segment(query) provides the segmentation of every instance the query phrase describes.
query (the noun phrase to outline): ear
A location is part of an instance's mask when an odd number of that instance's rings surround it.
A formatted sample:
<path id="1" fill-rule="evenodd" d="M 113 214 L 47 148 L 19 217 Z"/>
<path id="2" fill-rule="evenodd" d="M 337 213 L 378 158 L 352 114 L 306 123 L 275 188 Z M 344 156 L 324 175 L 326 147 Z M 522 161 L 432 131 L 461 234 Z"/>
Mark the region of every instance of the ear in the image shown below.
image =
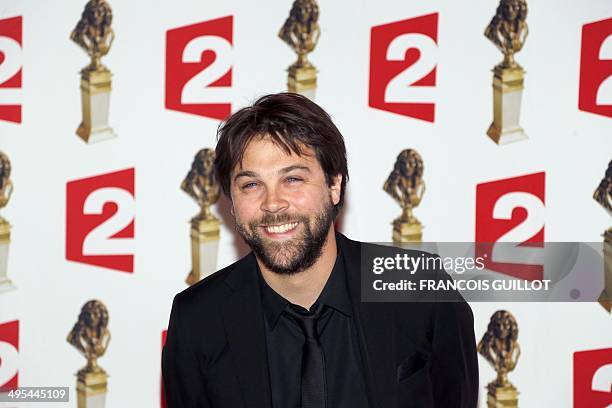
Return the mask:
<path id="1" fill-rule="evenodd" d="M 231 188 L 231 184 L 229 194 L 226 195 L 230 205 L 230 212 L 232 216 L 235 216 L 234 205 L 234 201 L 232 196 L 233 194 Z"/>
<path id="2" fill-rule="evenodd" d="M 332 178 L 332 183 L 330 187 L 331 192 L 331 196 L 333 204 L 336 205 L 339 203 L 341 194 L 341 188 L 343 176 L 340 173 Z"/>
<path id="3" fill-rule="evenodd" d="M 230 208 L 230 212 L 233 217 L 235 217 L 234 202 L 230 194 L 229 198 Z"/>

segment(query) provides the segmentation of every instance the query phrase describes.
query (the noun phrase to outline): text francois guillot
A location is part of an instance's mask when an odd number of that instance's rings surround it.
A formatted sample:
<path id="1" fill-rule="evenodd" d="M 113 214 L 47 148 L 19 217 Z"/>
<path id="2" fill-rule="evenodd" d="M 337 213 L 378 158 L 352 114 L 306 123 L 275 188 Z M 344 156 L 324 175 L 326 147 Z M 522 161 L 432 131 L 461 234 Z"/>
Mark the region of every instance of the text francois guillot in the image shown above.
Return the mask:
<path id="1" fill-rule="evenodd" d="M 469 291 L 486 291 L 490 290 L 499 291 L 548 291 L 551 280 L 538 280 L 528 281 L 515 279 L 511 280 L 495 279 L 453 279 L 421 279 L 416 281 L 404 279 L 396 282 L 385 282 L 381 279 L 373 280 L 374 291 L 446 291 L 450 290 Z M 416 257 L 405 254 L 397 254 L 393 257 L 374 257 L 372 263 L 372 272 L 377 275 L 393 270 L 406 271 L 413 275 L 418 271 L 437 271 L 444 270 L 453 272 L 457 274 L 462 274 L 467 271 L 475 270 L 480 271 L 485 269 L 484 258 L 480 257 L 473 258 L 469 257 L 448 257 L 444 258 L 422 254 Z"/>

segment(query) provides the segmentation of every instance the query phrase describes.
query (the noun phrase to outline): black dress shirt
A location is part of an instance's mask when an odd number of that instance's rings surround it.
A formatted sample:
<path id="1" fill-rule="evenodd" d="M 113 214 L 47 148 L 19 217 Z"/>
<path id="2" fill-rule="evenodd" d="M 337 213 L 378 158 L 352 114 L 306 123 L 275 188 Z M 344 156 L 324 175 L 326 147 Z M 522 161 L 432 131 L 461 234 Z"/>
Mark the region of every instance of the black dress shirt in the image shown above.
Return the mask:
<path id="1" fill-rule="evenodd" d="M 340 249 L 332 272 L 313 308 L 318 304 L 323 304 L 324 310 L 317 324 L 319 339 L 324 352 L 327 396 L 327 408 L 368 408 L 363 371 L 351 301 L 347 287 L 345 265 Z M 298 324 L 283 311 L 290 306 L 290 302 L 278 294 L 266 283 L 258 269 L 259 282 L 264 315 L 266 340 L 273 408 L 299 408 L 301 391 L 301 365 L 304 336 Z"/>

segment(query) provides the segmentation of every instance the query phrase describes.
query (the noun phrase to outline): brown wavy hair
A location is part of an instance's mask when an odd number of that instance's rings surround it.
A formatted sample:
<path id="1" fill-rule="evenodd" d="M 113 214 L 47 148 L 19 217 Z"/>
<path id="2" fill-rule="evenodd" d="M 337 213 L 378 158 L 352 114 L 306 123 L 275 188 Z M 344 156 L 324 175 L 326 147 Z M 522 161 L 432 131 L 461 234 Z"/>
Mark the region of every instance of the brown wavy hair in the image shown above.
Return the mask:
<path id="1" fill-rule="evenodd" d="M 306 154 L 305 148 L 311 148 L 323 170 L 327 182 L 331 187 L 334 177 L 342 175 L 340 200 L 335 206 L 334 216 L 338 214 L 343 204 L 345 189 L 348 178 L 346 151 L 343 136 L 334 124 L 328 113 L 309 99 L 301 95 L 293 93 L 280 93 L 262 96 L 253 105 L 240 109 L 218 127 L 215 166 L 217 178 L 224 192 L 231 200 L 230 190 L 231 176 L 233 169 L 242 162 L 243 155 L 249 143 L 255 138 L 268 137 L 288 154 L 292 152 L 300 156 Z"/>

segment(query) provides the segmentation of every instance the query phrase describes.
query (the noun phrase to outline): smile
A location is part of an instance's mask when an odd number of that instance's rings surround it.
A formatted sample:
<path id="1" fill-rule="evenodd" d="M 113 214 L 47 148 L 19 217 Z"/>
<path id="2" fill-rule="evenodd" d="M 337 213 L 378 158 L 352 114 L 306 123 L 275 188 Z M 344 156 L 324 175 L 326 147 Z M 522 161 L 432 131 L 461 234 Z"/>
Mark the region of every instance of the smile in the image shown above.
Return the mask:
<path id="1" fill-rule="evenodd" d="M 269 233 L 276 233 L 274 234 L 284 233 L 294 229 L 298 224 L 298 222 L 292 222 L 294 223 L 289 223 L 278 225 L 269 226 L 265 226 L 264 229 Z"/>

